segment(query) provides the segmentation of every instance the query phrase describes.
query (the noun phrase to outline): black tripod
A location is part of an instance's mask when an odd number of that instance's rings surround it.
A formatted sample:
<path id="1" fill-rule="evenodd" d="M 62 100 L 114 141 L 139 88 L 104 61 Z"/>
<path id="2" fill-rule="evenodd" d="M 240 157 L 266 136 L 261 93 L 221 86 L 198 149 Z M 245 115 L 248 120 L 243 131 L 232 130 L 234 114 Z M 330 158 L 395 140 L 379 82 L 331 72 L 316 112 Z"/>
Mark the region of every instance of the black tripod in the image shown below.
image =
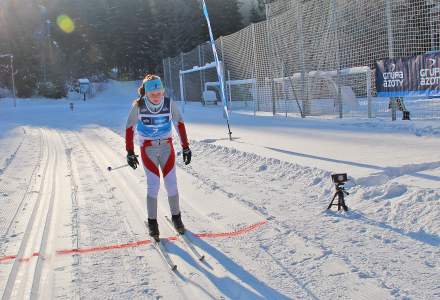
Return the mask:
<path id="1" fill-rule="evenodd" d="M 327 209 L 329 209 L 333 206 L 338 206 L 338 211 L 342 210 L 341 209 L 341 208 L 345 210 L 343 211 L 348 211 L 348 208 L 345 203 L 344 196 L 345 195 L 349 195 L 349 193 L 345 190 L 344 185 L 344 183 L 337 183 L 336 185 L 335 183 L 336 191 L 334 195 L 334 196 Z M 338 198 L 338 203 L 336 204 L 333 203 L 337 196 Z"/>

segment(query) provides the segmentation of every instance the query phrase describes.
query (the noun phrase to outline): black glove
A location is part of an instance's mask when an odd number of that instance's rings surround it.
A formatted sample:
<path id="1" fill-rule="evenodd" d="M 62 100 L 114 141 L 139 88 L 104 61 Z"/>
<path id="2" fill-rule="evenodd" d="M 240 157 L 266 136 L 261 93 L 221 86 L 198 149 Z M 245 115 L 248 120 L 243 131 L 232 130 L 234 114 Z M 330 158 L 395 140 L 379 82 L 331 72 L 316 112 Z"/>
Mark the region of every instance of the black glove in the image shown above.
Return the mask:
<path id="1" fill-rule="evenodd" d="M 128 153 L 127 151 L 127 161 L 128 165 L 134 169 L 136 169 L 139 164 L 139 162 L 137 158 L 137 154 L 136 156 L 133 151 L 129 151 Z"/>
<path id="2" fill-rule="evenodd" d="M 182 153 L 183 157 L 183 160 L 186 166 L 187 165 L 191 162 L 192 153 L 190 149 L 188 148 L 184 148 Z"/>

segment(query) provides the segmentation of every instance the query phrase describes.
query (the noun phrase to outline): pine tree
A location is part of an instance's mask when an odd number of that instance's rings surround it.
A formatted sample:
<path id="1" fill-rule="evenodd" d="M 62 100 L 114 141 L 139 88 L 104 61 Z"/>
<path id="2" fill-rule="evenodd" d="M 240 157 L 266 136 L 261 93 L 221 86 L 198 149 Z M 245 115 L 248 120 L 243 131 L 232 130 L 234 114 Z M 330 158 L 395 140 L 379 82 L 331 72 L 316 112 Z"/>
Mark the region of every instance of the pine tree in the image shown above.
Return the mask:
<path id="1" fill-rule="evenodd" d="M 239 10 L 240 5 L 238 0 L 206 0 L 215 38 L 228 35 L 238 31 L 243 28 L 243 19 L 241 14 Z"/>
<path id="2" fill-rule="evenodd" d="M 20 2 L 9 0 L 0 4 L 2 11 L 0 22 L 0 26 L 3 30 L 0 30 L 0 47 L 1 53 L 9 53 L 14 55 L 14 67 L 17 72 L 16 77 L 16 82 L 17 96 L 22 97 L 28 97 L 32 95 L 36 87 L 38 79 L 38 74 L 40 70 L 40 65 L 39 60 L 40 56 L 38 36 L 35 29 L 38 28 L 40 22 L 39 9 L 34 3 L 28 2 Z"/>
<path id="3" fill-rule="evenodd" d="M 153 27 L 155 35 L 153 39 L 155 41 L 156 49 L 153 60 L 156 67 L 150 66 L 157 70 L 161 67 L 163 57 L 172 57 L 176 56 L 181 52 L 186 52 L 191 50 L 203 41 L 205 37 L 205 32 L 203 27 L 204 21 L 198 0 L 158 0 L 153 2 L 154 4 L 153 9 L 154 21 Z"/>
<path id="4" fill-rule="evenodd" d="M 200 0 L 90 0 L 40 0 L 38 6 L 33 0 L 18 4 L 16 0 L 5 0 L 1 3 L 0 30 L 0 53 L 13 53 L 16 61 L 18 95 L 30 96 L 37 86 L 46 81 L 57 84 L 62 89 L 65 81 L 73 81 L 83 77 L 106 77 L 113 68 L 118 68 L 120 78 L 137 79 L 147 72 L 158 72 L 162 66 L 162 59 L 166 57 L 175 57 L 181 52 L 188 52 L 209 39 L 206 22 L 202 13 Z M 241 29 L 243 25 L 238 0 L 207 0 L 215 36 L 228 35 Z M 63 14 L 72 20 L 75 28 L 71 33 L 58 26 L 57 19 Z"/>
<path id="5" fill-rule="evenodd" d="M 252 23 L 256 23 L 265 20 L 266 16 L 265 7 L 265 2 L 266 4 L 267 0 L 257 0 L 257 2 L 252 4 L 252 7 L 250 13 L 250 22 Z"/>
<path id="6" fill-rule="evenodd" d="M 66 76 L 72 80 L 98 73 L 100 69 L 96 64 L 99 60 L 102 64 L 103 57 L 98 54 L 102 40 L 102 36 L 96 34 L 98 26 L 102 19 L 102 9 L 97 9 L 103 7 L 103 2 L 90 2 L 83 0 L 74 1 L 66 0 L 61 0 L 51 14 L 51 19 L 53 24 L 52 29 L 52 37 L 57 42 L 62 53 L 64 70 Z M 69 33 L 62 30 L 57 23 L 57 18 L 63 15 L 67 16 L 74 22 L 74 31 Z"/>

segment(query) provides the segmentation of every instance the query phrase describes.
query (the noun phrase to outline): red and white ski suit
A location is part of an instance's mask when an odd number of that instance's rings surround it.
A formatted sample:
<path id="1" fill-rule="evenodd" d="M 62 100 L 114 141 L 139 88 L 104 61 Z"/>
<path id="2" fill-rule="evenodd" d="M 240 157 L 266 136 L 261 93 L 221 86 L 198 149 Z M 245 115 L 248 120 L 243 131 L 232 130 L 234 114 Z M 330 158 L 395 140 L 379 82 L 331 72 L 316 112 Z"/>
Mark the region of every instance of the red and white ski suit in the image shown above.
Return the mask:
<path id="1" fill-rule="evenodd" d="M 189 144 L 183 119 L 181 114 L 175 102 L 168 98 L 164 98 L 159 105 L 152 104 L 149 100 L 145 99 L 135 102 L 129 114 L 126 126 L 126 151 L 134 151 L 134 132 L 136 132 L 140 146 L 140 150 L 142 161 L 147 179 L 147 202 L 148 218 L 153 219 L 157 219 L 157 200 L 160 184 L 160 169 L 162 173 L 172 215 L 176 215 L 180 213 L 175 163 L 175 153 L 172 141 L 172 122 L 180 138 L 182 148 L 188 148 Z"/>

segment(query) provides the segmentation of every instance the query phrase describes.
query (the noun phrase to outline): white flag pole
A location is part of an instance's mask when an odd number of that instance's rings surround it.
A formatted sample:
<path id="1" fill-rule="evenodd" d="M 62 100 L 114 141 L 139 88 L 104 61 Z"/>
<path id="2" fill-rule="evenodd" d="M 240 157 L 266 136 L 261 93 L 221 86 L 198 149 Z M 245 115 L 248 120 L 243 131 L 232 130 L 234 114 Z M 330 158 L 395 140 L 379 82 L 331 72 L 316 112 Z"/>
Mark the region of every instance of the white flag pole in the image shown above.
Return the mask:
<path id="1" fill-rule="evenodd" d="M 221 96 L 221 100 L 223 105 L 224 113 L 224 117 L 225 117 L 228 128 L 228 132 L 230 140 L 232 140 L 232 133 L 230 129 L 229 119 L 229 115 L 227 107 L 227 103 L 225 89 L 225 83 L 223 75 L 222 65 L 219 60 L 217 52 L 214 38 L 210 21 L 208 11 L 205 0 L 202 0 L 203 6 L 203 12 L 206 18 L 207 23 L 208 27 L 213 54 L 216 64 L 217 74 L 220 82 Z"/>

